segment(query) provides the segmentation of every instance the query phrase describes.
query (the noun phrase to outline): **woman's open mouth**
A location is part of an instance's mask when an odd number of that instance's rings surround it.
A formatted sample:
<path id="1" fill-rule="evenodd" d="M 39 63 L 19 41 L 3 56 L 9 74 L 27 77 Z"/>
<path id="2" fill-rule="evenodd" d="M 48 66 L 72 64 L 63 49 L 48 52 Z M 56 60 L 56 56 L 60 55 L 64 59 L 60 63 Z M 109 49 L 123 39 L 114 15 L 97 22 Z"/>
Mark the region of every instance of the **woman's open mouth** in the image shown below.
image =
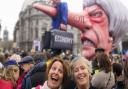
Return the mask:
<path id="1" fill-rule="evenodd" d="M 54 82 L 58 82 L 59 80 L 59 78 L 55 77 L 51 77 L 51 80 Z"/>

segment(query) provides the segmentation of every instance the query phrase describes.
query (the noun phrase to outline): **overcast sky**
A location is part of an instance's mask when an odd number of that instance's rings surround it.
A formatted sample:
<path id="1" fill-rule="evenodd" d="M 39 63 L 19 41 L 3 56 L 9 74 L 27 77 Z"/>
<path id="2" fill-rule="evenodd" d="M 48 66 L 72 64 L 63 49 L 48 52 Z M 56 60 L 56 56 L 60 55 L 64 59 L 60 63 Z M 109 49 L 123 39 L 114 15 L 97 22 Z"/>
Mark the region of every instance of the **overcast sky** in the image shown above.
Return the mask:
<path id="1" fill-rule="evenodd" d="M 2 26 L 2 31 L 6 28 L 9 32 L 9 39 L 13 39 L 13 33 L 16 22 L 18 20 L 20 11 L 21 11 L 23 4 L 25 0 L 0 0 L 0 18 Z M 81 11 L 78 9 L 82 9 L 81 4 L 82 6 L 81 1 L 83 0 L 62 0 L 64 1 L 68 1 L 69 6 L 74 10 L 77 11 Z M 128 6 L 128 0 L 120 0 L 123 1 L 126 6 Z M 2 35 L 3 33 L 3 31 L 0 35 L 0 37 L 3 37 Z M 76 7 L 77 5 L 77 9 Z"/>
<path id="2" fill-rule="evenodd" d="M 22 7 L 22 5 L 24 1 L 25 0 L 0 0 L 0 18 L 2 26 L 2 30 L 6 29 L 4 28 L 6 27 L 9 32 L 9 39 L 12 39 L 13 38 L 12 34 L 13 36 L 13 32 L 14 26 L 18 18 L 18 15 Z M 0 37 L 4 37 L 2 36 L 0 36 Z"/>

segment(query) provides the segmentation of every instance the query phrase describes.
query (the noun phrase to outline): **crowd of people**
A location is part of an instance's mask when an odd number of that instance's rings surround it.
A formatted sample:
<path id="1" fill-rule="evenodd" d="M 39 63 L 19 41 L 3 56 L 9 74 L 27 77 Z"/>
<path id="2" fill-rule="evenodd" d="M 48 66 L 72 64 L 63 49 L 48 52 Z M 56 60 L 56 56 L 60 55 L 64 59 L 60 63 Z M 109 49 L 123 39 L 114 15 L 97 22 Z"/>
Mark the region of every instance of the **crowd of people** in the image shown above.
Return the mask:
<path id="1" fill-rule="evenodd" d="M 19 53 L 21 52 L 19 52 L 11 55 L 11 54 L 6 57 L 2 53 L 0 56 L 0 89 L 128 89 L 128 60 L 127 58 L 122 60 L 121 58 L 117 61 L 113 61 L 111 57 L 104 52 L 104 49 L 100 48 L 99 48 L 95 50 L 96 54 L 95 58 L 96 59 L 91 61 L 82 56 L 77 56 L 71 57 L 72 53 L 64 55 L 64 53 L 60 53 L 53 56 L 51 52 L 49 51 L 38 52 L 32 51 L 28 53 L 26 52 Z M 69 52 L 64 52 L 67 53 Z"/>
<path id="2" fill-rule="evenodd" d="M 116 47 L 119 42 L 126 32 L 128 27 L 128 16 L 127 9 L 121 4 L 119 0 L 113 1 L 115 0 L 84 0 L 83 11 L 82 13 L 74 13 L 68 10 L 67 4 L 61 2 L 61 0 L 49 0 L 53 2 L 53 6 L 51 7 L 40 4 L 33 4 L 33 7 L 49 15 L 52 19 L 52 27 L 55 28 L 66 29 L 66 25 L 70 25 L 76 27 L 81 31 L 81 35 L 82 47 L 81 54 L 75 56 L 70 52 L 64 52 L 58 51 L 52 52 L 48 51 L 43 51 L 39 53 L 34 51 L 34 49 L 30 52 L 19 52 L 14 54 L 4 55 L 0 55 L 0 89 L 128 89 L 128 57 L 123 58 L 119 57 L 117 61 L 110 53 L 114 47 Z"/>

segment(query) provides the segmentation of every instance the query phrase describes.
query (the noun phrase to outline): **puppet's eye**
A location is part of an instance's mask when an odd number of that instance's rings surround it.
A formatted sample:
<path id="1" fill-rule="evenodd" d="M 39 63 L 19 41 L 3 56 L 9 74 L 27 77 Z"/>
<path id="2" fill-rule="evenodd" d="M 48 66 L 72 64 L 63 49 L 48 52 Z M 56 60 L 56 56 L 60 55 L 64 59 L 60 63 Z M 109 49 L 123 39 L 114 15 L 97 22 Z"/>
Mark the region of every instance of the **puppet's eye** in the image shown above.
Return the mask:
<path id="1" fill-rule="evenodd" d="M 101 17 L 102 16 L 102 12 L 100 11 L 94 11 L 96 12 L 91 12 L 89 15 L 92 17 Z"/>

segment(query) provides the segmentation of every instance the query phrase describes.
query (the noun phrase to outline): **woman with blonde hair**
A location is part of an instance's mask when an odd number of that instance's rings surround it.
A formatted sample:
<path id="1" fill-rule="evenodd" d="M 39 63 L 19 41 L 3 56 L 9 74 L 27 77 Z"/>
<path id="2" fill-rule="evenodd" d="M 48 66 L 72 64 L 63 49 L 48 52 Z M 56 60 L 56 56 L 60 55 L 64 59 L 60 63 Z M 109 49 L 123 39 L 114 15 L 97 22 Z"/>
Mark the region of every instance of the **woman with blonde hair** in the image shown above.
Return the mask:
<path id="1" fill-rule="evenodd" d="M 1 69 L 0 78 L 0 88 L 3 89 L 15 89 L 16 85 L 16 81 L 18 80 L 19 74 L 19 66 L 18 68 L 17 64 L 15 60 L 10 60 L 5 63 L 5 67 Z"/>
<path id="2" fill-rule="evenodd" d="M 76 88 L 74 89 L 91 89 L 90 85 L 90 81 L 92 69 L 91 64 L 88 60 L 83 57 L 79 56 L 80 57 L 76 57 L 71 63 L 71 67 L 70 65 L 72 76 L 76 83 Z"/>

